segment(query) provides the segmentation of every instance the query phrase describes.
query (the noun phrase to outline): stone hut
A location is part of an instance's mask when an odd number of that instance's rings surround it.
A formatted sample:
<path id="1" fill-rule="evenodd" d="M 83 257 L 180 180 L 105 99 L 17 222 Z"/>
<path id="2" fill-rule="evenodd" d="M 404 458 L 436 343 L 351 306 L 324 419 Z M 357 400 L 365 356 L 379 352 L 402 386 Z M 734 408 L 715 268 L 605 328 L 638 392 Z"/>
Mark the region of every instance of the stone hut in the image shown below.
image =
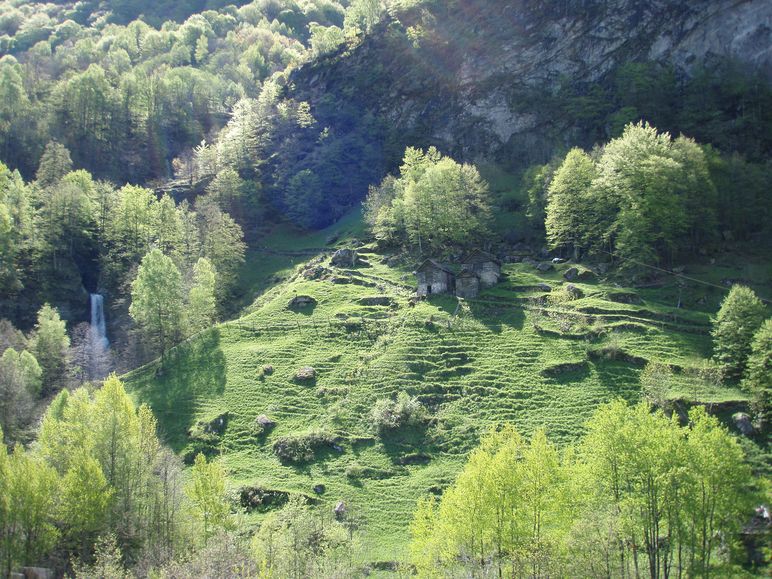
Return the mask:
<path id="1" fill-rule="evenodd" d="M 467 299 L 472 299 L 478 296 L 481 285 L 481 280 L 479 275 L 470 269 L 466 268 L 462 268 L 462 269 L 456 278 L 456 296 Z"/>
<path id="2" fill-rule="evenodd" d="M 439 294 L 452 293 L 455 287 L 455 277 L 452 271 L 445 266 L 432 259 L 427 259 L 419 266 L 415 272 L 417 279 L 417 295 L 424 296 L 435 294 Z"/>
<path id="3" fill-rule="evenodd" d="M 466 256 L 462 263 L 462 268 L 467 269 L 475 273 L 480 277 L 481 287 L 491 287 L 497 284 L 501 276 L 501 261 L 492 255 L 488 253 L 478 249 Z"/>

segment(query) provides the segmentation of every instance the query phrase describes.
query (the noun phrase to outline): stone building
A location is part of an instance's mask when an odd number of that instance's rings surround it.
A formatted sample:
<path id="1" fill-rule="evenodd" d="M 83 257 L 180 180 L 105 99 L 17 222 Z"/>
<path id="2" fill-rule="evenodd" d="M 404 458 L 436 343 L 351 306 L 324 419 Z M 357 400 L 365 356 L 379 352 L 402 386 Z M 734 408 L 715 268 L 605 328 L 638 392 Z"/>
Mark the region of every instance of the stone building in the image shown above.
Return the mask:
<path id="1" fill-rule="evenodd" d="M 472 299 L 478 296 L 481 285 L 481 280 L 479 275 L 470 269 L 466 268 L 462 268 L 462 269 L 456 278 L 456 296 L 467 299 Z"/>
<path id="2" fill-rule="evenodd" d="M 417 295 L 424 296 L 438 294 L 452 293 L 455 288 L 455 277 L 452 271 L 447 267 L 432 259 L 427 259 L 419 266 L 415 272 L 417 279 Z"/>
<path id="3" fill-rule="evenodd" d="M 477 274 L 480 279 L 481 287 L 491 287 L 497 284 L 501 276 L 501 262 L 495 257 L 488 253 L 478 249 L 466 256 L 462 263 L 462 268 L 467 269 Z"/>

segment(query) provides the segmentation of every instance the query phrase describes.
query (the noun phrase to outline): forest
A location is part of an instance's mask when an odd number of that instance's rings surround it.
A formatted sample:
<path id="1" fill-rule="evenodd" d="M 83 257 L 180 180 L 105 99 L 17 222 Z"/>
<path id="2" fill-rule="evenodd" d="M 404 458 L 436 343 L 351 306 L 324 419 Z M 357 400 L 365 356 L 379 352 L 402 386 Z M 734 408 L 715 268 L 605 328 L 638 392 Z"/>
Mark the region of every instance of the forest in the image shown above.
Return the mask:
<path id="1" fill-rule="evenodd" d="M 772 554 L 770 422 L 772 418 L 772 61 L 739 40 L 772 47 L 772 9 L 755 0 L 740 8 L 722 0 L 695 25 L 696 0 L 641 9 L 638 2 L 579 0 L 500 6 L 478 0 L 0 1 L 0 577 L 156 577 L 762 577 L 769 573 Z M 416 293 L 416 270 L 428 261 L 451 280 L 446 292 Z M 476 253 L 495 265 L 497 282 L 488 284 L 469 260 Z M 708 47 L 672 32 L 668 20 L 680 31 L 694 25 Z M 480 285 L 472 298 L 453 291 L 462 278 Z M 580 54 L 587 41 L 600 53 Z"/>

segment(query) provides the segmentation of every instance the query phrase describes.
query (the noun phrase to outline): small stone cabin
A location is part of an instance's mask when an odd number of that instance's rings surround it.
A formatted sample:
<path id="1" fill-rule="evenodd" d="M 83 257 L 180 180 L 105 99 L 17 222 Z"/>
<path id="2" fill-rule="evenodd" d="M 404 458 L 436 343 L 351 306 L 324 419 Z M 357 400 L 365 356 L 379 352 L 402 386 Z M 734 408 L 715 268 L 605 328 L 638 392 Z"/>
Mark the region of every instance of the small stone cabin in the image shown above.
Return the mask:
<path id="1" fill-rule="evenodd" d="M 462 268 L 462 269 L 456 278 L 456 296 L 466 299 L 473 299 L 479 295 L 481 284 L 481 280 L 479 275 L 470 269 L 466 268 Z"/>
<path id="2" fill-rule="evenodd" d="M 415 273 L 417 280 L 417 295 L 424 296 L 435 294 L 439 294 L 452 293 L 455 288 L 455 277 L 452 271 L 445 266 L 432 259 L 426 259 L 417 269 Z"/>
<path id="3" fill-rule="evenodd" d="M 501 262 L 497 258 L 490 254 L 478 249 L 470 253 L 462 262 L 462 268 L 469 270 L 478 275 L 480 279 L 481 287 L 491 287 L 497 284 L 501 276 Z"/>

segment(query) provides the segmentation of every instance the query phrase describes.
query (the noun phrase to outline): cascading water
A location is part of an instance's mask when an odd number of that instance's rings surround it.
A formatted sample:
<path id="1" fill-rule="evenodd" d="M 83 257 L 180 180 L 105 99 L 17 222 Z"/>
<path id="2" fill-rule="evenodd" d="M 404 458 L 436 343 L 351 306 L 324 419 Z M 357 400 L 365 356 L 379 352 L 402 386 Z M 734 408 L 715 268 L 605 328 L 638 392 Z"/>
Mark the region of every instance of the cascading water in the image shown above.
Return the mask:
<path id="1" fill-rule="evenodd" d="M 92 337 L 94 345 L 106 350 L 110 344 L 106 334 L 106 323 L 104 313 L 104 297 L 100 294 L 90 294 L 91 318 L 91 327 Z"/>
<path id="2" fill-rule="evenodd" d="M 104 312 L 104 297 L 100 294 L 90 294 L 91 321 L 88 343 L 88 359 L 87 364 L 84 368 L 87 372 L 88 380 L 95 381 L 104 379 L 109 373 L 112 367 L 112 358 L 109 349 L 109 343 L 106 333 L 106 322 Z"/>

